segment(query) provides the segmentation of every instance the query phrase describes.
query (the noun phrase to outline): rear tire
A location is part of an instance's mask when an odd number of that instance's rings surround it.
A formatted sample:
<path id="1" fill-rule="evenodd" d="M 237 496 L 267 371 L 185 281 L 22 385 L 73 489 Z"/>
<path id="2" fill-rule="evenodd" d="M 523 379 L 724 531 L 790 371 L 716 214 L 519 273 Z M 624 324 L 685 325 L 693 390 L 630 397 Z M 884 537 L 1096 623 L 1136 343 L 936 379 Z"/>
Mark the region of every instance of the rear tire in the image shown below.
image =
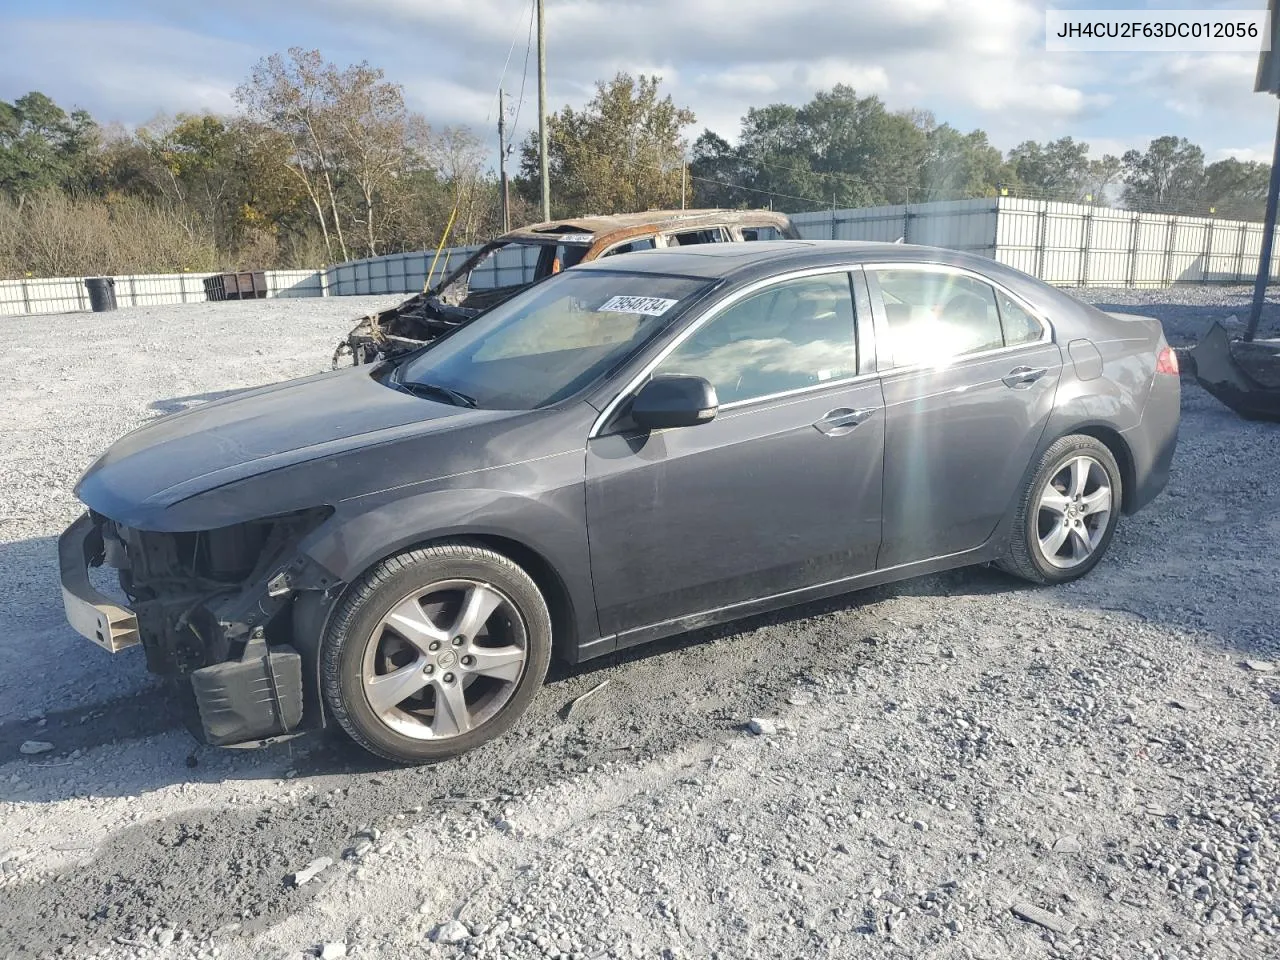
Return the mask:
<path id="1" fill-rule="evenodd" d="M 1092 436 L 1077 434 L 1060 438 L 1046 450 L 1015 508 L 1007 555 L 997 564 L 1008 573 L 1038 584 L 1057 584 L 1073 581 L 1089 573 L 1101 560 L 1111 542 L 1120 513 L 1123 490 L 1120 470 L 1113 454 L 1102 442 Z"/>
<path id="2" fill-rule="evenodd" d="M 326 708 L 353 740 L 374 754 L 404 764 L 426 763 L 457 756 L 507 732 L 528 707 L 545 677 L 553 644 L 547 605 L 532 578 L 507 556 L 470 542 L 447 542 L 403 552 L 378 564 L 351 585 L 330 622 L 320 647 L 321 686 Z"/>

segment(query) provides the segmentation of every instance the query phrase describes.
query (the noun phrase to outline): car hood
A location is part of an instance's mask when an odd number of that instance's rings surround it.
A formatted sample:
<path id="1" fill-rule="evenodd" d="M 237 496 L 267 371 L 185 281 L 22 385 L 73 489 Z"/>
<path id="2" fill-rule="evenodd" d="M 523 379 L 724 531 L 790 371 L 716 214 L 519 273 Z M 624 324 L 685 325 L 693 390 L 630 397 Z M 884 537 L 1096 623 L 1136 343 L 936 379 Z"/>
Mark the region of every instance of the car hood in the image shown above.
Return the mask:
<path id="1" fill-rule="evenodd" d="M 88 469 L 76 487 L 76 495 L 93 510 L 124 523 L 200 493 L 252 476 L 355 448 L 511 415 L 509 411 L 481 411 L 438 403 L 388 387 L 372 376 L 370 367 L 359 367 L 250 390 L 152 421 L 119 440 Z"/>

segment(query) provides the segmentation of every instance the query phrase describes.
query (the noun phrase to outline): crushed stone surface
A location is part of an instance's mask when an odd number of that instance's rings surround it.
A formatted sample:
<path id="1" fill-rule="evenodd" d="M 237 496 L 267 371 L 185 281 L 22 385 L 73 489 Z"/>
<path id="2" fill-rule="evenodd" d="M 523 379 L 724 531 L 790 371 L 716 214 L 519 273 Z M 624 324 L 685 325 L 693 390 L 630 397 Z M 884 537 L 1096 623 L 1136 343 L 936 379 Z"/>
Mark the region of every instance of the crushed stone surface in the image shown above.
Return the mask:
<path id="1" fill-rule="evenodd" d="M 1037 590 L 985 567 L 928 577 L 680 637 L 578 668 L 558 667 L 513 733 L 454 762 L 409 770 L 386 766 L 330 734 L 245 753 L 197 746 L 135 648 L 111 657 L 64 625 L 56 574 L 55 537 L 80 511 L 70 491 L 81 471 L 119 435 L 148 419 L 240 388 L 322 370 L 355 316 L 395 302 L 395 297 L 207 304 L 6 320 L 0 429 L 0 816 L 0 956 L 180 960 L 327 957 L 504 958 L 717 958 L 1276 957 L 1280 936 L 1280 571 L 1280 425 L 1244 422 L 1185 380 L 1182 436 L 1169 489 L 1147 509 L 1122 521 L 1108 557 L 1088 578 L 1065 587 Z M 1192 343 L 1212 320 L 1247 316 L 1247 289 L 1082 290 L 1091 303 L 1161 316 L 1175 344 Z M 591 710 L 565 709 L 590 691 Z M 330 859 L 302 885 L 294 877 Z M 28 741 L 54 748 L 23 754 Z"/>

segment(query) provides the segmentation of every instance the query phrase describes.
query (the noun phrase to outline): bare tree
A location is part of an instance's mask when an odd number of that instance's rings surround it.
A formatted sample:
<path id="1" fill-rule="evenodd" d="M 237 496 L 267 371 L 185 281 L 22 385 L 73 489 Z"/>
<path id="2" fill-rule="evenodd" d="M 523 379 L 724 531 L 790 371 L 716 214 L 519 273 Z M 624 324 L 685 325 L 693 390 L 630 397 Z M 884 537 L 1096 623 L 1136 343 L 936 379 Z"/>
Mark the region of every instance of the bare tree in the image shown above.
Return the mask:
<path id="1" fill-rule="evenodd" d="M 379 244 L 375 210 L 379 205 L 392 206 L 404 173 L 421 168 L 430 132 L 424 119 L 406 109 L 401 85 L 383 81 L 384 72 L 363 62 L 340 72 L 329 65 L 325 72 L 328 98 L 332 106 L 340 165 L 359 190 L 368 256 L 377 256 Z"/>
<path id="2" fill-rule="evenodd" d="M 487 148 L 469 128 L 452 127 L 444 129 L 433 139 L 431 157 L 438 176 L 451 191 L 455 213 L 453 234 L 461 244 L 470 244 L 491 234 L 494 224 L 494 205 L 498 198 L 494 192 L 492 178 L 487 176 Z"/>
<path id="3" fill-rule="evenodd" d="M 248 80 L 235 90 L 235 99 L 250 117 L 287 134 L 293 151 L 285 160 L 286 165 L 300 180 L 315 210 L 329 258 L 333 259 L 334 249 L 330 234 L 330 219 L 342 260 L 350 259 L 342 227 L 334 181 L 336 156 L 339 151 L 335 107 L 332 101 L 332 74 L 337 69 L 324 61 L 319 51 L 293 47 L 286 57 L 278 53 L 262 59 L 253 69 Z"/>

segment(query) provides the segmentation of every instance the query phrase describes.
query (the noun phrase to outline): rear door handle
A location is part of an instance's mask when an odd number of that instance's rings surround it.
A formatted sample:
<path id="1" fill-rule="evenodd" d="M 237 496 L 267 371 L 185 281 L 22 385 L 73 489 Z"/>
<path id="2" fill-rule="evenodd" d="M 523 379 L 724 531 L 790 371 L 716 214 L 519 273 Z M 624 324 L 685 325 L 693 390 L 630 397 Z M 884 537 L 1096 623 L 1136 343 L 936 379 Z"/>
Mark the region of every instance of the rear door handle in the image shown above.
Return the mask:
<path id="1" fill-rule="evenodd" d="M 854 409 L 850 408 L 838 408 L 828 412 L 812 425 L 826 436 L 842 436 L 851 432 L 875 413 L 875 408 Z"/>
<path id="2" fill-rule="evenodd" d="M 1001 379 L 1006 386 L 1014 389 L 1025 388 L 1030 386 L 1048 373 L 1047 368 L 1033 368 L 1026 366 L 1018 366 Z"/>

